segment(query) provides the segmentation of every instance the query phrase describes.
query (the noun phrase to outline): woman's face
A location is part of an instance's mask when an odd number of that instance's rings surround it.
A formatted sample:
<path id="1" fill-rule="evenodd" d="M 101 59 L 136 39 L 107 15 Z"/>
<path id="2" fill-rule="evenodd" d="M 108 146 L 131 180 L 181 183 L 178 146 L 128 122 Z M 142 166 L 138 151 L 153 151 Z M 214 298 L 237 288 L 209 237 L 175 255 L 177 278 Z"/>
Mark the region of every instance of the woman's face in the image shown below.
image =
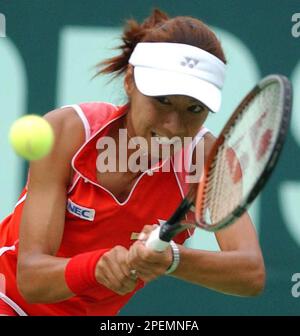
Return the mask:
<path id="1" fill-rule="evenodd" d="M 137 88 L 132 78 L 125 78 L 125 88 L 130 101 L 130 109 L 128 113 L 127 122 L 128 133 L 130 137 L 142 137 L 147 140 L 149 151 L 151 148 L 151 139 L 161 146 L 167 146 L 174 138 L 174 141 L 179 140 L 183 143 L 185 137 L 193 137 L 196 135 L 206 119 L 209 112 L 207 108 L 200 102 L 190 97 L 177 95 L 169 96 L 152 97 L 143 95 Z"/>

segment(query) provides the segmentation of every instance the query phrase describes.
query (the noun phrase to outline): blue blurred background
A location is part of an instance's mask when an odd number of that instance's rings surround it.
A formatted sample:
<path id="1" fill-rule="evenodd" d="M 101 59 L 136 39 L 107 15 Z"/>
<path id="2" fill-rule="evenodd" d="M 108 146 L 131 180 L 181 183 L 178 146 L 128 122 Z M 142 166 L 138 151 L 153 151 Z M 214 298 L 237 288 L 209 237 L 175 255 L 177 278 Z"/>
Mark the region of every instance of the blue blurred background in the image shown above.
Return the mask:
<path id="1" fill-rule="evenodd" d="M 209 118 L 207 125 L 216 135 L 230 113 L 247 91 L 262 77 L 271 73 L 282 73 L 291 79 L 294 87 L 294 106 L 290 132 L 279 165 L 266 189 L 252 207 L 250 212 L 258 232 L 267 268 L 267 283 L 264 293 L 256 298 L 242 298 L 225 295 L 168 277 L 157 280 L 135 295 L 128 305 L 121 311 L 120 315 L 298 315 L 300 311 L 300 221 L 298 213 L 300 204 L 300 0 L 254 0 L 250 1 L 230 0 L 163 0 L 159 1 L 83 0 L 46 1 L 36 0 L 0 0 L 0 11 L 6 19 L 6 37 L 2 37 L 4 29 L 0 27 L 0 183 L 0 218 L 4 218 L 12 210 L 25 180 L 27 167 L 25 162 L 15 156 L 8 143 L 7 134 L 11 123 L 23 114 L 33 113 L 42 115 L 59 106 L 87 101 L 108 101 L 119 105 L 127 101 L 120 81 L 108 83 L 109 77 L 101 77 L 91 80 L 95 72 L 93 65 L 117 52 L 112 47 L 119 45 L 119 37 L 125 20 L 132 17 L 140 21 L 149 15 L 153 8 L 158 7 L 171 15 L 190 15 L 203 20 L 214 30 L 222 42 L 228 62 L 228 69 L 221 112 Z M 190 247 L 211 250 L 219 250 L 214 235 L 198 230 L 195 235 L 188 243 Z"/>

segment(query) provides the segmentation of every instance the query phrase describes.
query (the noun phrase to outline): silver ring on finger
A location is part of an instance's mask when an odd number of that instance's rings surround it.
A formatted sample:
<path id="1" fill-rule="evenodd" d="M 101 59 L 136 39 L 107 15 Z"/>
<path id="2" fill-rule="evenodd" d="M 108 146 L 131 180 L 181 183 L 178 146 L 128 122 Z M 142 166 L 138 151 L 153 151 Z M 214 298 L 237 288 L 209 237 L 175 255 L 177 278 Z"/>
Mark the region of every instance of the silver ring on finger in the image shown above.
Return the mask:
<path id="1" fill-rule="evenodd" d="M 135 269 L 131 269 L 133 270 L 130 270 L 130 274 L 131 278 L 135 280 L 136 278 L 137 280 L 137 271 Z"/>

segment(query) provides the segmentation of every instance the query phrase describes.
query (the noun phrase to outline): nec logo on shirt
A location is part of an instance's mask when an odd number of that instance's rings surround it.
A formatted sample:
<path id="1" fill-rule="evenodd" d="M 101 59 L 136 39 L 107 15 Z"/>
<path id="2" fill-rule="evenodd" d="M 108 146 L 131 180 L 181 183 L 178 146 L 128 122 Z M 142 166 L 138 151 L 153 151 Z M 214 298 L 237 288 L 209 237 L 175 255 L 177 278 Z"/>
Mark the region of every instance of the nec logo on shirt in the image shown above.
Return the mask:
<path id="1" fill-rule="evenodd" d="M 93 221 L 95 216 L 95 211 L 96 210 L 83 207 L 76 204 L 69 199 L 67 204 L 67 208 L 68 212 L 82 219 L 90 221 Z"/>

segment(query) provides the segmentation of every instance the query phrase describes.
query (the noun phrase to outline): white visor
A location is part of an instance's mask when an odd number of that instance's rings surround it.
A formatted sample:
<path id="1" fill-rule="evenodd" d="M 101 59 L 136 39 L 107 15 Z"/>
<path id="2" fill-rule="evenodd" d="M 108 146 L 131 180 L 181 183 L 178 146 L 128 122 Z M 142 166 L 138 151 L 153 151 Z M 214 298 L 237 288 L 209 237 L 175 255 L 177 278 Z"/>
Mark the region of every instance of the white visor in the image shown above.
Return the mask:
<path id="1" fill-rule="evenodd" d="M 175 43 L 153 42 L 146 42 L 142 43 L 138 43 L 128 62 L 134 66 L 134 76 L 137 87 L 142 94 L 150 96 L 175 95 L 184 95 L 192 97 L 203 103 L 212 111 L 216 112 L 220 109 L 221 103 L 221 91 L 224 83 L 225 75 L 225 64 L 215 56 L 199 48 L 190 45 Z"/>

